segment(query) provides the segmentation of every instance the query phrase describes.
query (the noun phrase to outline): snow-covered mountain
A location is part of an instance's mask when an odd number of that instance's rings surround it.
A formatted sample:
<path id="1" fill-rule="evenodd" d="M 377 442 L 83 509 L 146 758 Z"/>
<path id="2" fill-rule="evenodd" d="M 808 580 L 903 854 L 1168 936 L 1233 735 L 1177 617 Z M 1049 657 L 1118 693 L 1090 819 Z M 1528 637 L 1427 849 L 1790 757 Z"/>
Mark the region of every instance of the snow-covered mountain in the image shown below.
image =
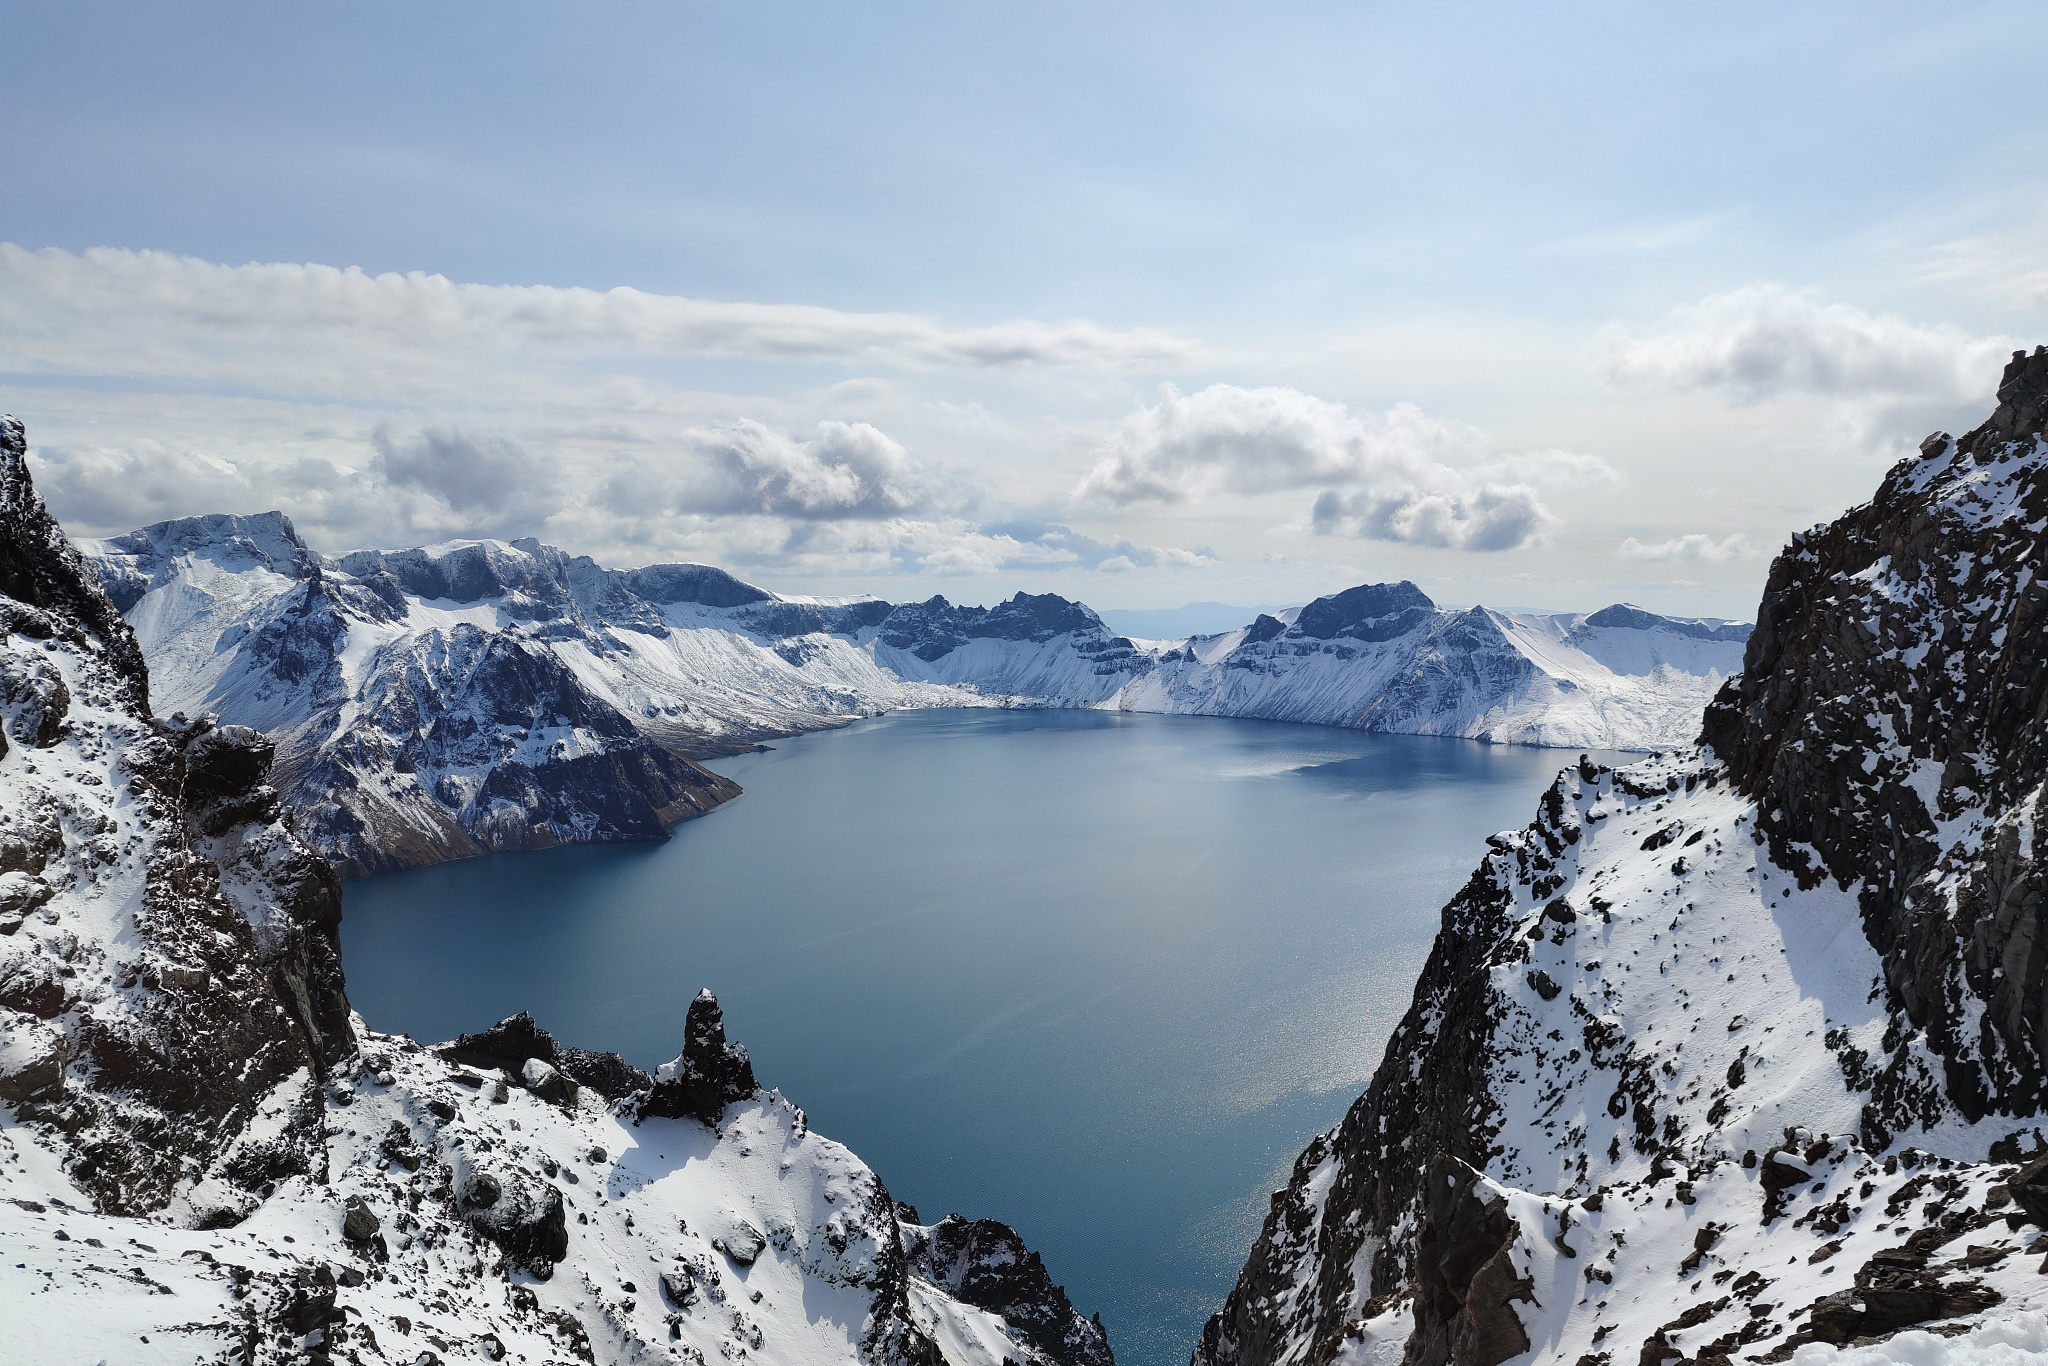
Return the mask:
<path id="1" fill-rule="evenodd" d="M 477 852 L 596 840 L 659 838 L 666 823 L 709 809 L 738 789 L 688 760 L 905 706 L 1069 706 L 1274 719 L 1535 744 L 1634 749 L 1688 738 L 1701 705 L 1739 663 L 1747 626 L 1661 617 L 1626 606 L 1562 616 L 1440 610 L 1412 584 L 1361 586 L 1225 635 L 1140 642 L 1115 634 L 1087 607 L 1054 595 L 1019 595 L 994 607 L 786 600 L 703 565 L 663 565 L 617 572 L 533 541 L 484 541 L 323 559 L 307 549 L 283 514 L 181 519 L 82 547 L 150 658 L 157 710 L 219 716 L 273 736 L 280 783 L 309 837 L 346 874 L 383 871 Z"/>
<path id="2" fill-rule="evenodd" d="M 2048 347 L 2007 367 L 1994 417 L 1958 442 L 1940 433 L 1888 474 L 1872 502 L 1795 540 L 1774 564 L 1744 668 L 1707 710 L 1702 744 L 1616 771 L 1584 763 L 1561 774 L 1528 829 L 1502 835 L 1450 906 L 1412 1001 L 1365 1096 L 1298 1158 L 1230 1297 L 1204 1330 L 1195 1366 L 1349 1363 L 1672 1363 L 1832 1359 L 1830 1348 L 1938 1326 L 1884 1360 L 2017 1360 L 2013 1347 L 2048 1348 L 2048 1137 L 2048 871 L 2040 807 L 2048 789 L 2048 440 Z"/>
<path id="3" fill-rule="evenodd" d="M 761 1086 L 707 991 L 690 1004 L 681 1054 L 652 1077 L 612 1056 L 563 1047 L 522 1015 L 438 1049 L 370 1030 L 349 1008 L 338 954 L 339 886 L 331 869 L 294 832 L 269 779 L 272 745 L 247 727 L 152 718 L 144 661 L 129 627 L 51 520 L 29 483 L 20 424 L 0 418 L 0 1247 L 0 1358 L 13 1366 L 131 1363 L 750 1362 L 933 1366 L 1114 1366 L 1101 1324 L 1081 1317 L 1012 1230 L 990 1221 L 919 1222 L 851 1152 L 809 1130 L 802 1109 Z"/>

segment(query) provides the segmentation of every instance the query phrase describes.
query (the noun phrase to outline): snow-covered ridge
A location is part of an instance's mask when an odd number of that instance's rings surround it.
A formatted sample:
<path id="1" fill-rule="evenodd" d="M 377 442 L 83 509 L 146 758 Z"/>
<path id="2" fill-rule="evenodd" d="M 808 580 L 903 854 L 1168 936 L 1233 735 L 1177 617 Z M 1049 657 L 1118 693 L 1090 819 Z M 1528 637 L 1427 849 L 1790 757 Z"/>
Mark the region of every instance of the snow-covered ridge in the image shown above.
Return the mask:
<path id="1" fill-rule="evenodd" d="M 148 652 L 159 710 L 216 714 L 275 736 L 282 784 L 315 843 L 347 873 L 379 871 L 481 851 L 603 839 L 660 838 L 663 824 L 728 799 L 737 789 L 687 761 L 905 706 L 1068 706 L 1274 719 L 1533 744 L 1636 749 L 1690 738 L 1703 702 L 1740 663 L 1746 626 L 1656 616 L 1624 605 L 1570 616 L 1440 610 L 1412 584 L 1363 585 L 1220 636 L 1141 642 L 1113 634 L 1087 606 L 1053 595 L 1019 595 L 994 607 L 781 598 L 708 566 L 670 564 L 614 571 L 533 541 L 475 541 L 323 559 L 306 548 L 282 514 L 181 519 L 82 547 Z"/>
<path id="2" fill-rule="evenodd" d="M 807 1366 L 1114 1366 L 1102 1325 L 1081 1316 L 1007 1226 L 955 1217 L 925 1226 L 848 1150 L 811 1132 L 800 1108 L 759 1084 L 707 991 L 689 1005 L 681 1054 L 652 1078 L 614 1056 L 561 1047 L 522 1015 L 436 1050 L 373 1031 L 348 1008 L 338 952 L 339 883 L 297 833 L 269 779 L 273 747 L 249 728 L 152 718 L 143 661 L 128 628 L 30 487 L 20 424 L 0 418 L 0 1245 L 0 1360 L 11 1365 L 516 1361 L 608 1363 L 794 1362 Z M 236 551 L 254 569 L 299 583 L 291 541 L 248 537 Z"/>
<path id="3" fill-rule="evenodd" d="M 1873 502 L 1795 540 L 1774 564 L 1745 667 L 1705 714 L 1705 741 L 1616 771 L 1583 762 L 1559 776 L 1528 829 L 1497 836 L 1472 880 L 1450 905 L 1413 999 L 1366 1094 L 1298 1159 L 1228 1300 L 1204 1329 L 1196 1366 L 1403 1362 L 1409 1366 L 1808 1360 L 1926 1326 L 1959 1344 L 1925 1359 L 1970 1360 L 1971 1345 L 2038 1341 L 2048 1306 L 2048 1150 L 2042 1014 L 2048 968 L 2039 933 L 2048 899 L 2038 810 L 2048 786 L 2048 590 L 2038 581 L 2048 544 L 2048 348 L 2008 366 L 1993 419 L 1959 441 L 1939 433 L 1887 475 Z"/>

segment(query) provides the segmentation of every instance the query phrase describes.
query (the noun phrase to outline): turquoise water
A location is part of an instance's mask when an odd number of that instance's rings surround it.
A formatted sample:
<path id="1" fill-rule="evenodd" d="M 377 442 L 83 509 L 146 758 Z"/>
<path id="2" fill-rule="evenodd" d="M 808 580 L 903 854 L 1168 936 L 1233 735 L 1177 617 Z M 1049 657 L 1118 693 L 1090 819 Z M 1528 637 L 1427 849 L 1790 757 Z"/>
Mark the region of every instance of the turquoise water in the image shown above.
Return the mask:
<path id="1" fill-rule="evenodd" d="M 351 999 L 374 1026 L 439 1040 L 526 1008 L 561 1039 L 654 1066 L 678 1052 L 687 1000 L 709 984 L 764 1080 L 806 1108 L 816 1130 L 847 1143 L 928 1220 L 953 1211 L 1015 1224 L 1085 1312 L 1101 1311 L 1122 1366 L 1178 1366 L 1229 1287 L 1286 1167 L 1311 1134 L 1335 1122 L 1363 1086 L 1407 1001 L 1443 904 L 1477 865 L 1485 834 L 1529 821 L 1542 786 L 1575 754 L 1260 722 L 1071 711 L 908 711 L 713 764 L 747 789 L 723 810 L 678 827 L 671 842 L 489 857 L 348 884 L 343 935 Z"/>

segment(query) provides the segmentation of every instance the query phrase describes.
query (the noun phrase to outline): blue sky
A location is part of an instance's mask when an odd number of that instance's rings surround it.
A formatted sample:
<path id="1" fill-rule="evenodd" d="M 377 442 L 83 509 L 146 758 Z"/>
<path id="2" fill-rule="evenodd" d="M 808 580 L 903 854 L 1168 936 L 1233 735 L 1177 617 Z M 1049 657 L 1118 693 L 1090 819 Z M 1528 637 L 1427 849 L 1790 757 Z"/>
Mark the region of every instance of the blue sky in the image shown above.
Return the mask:
<path id="1" fill-rule="evenodd" d="M 529 532 L 616 563 L 706 558 L 785 591 L 966 597 L 1051 589 L 1107 607 L 1295 600 L 1365 579 L 1412 577 L 1445 600 L 1582 609 L 1625 598 L 1668 610 L 1745 615 L 1784 536 L 1865 497 L 1887 464 L 1931 430 L 1980 418 L 2005 350 L 2048 339 L 2048 118 L 2034 89 L 2048 16 L 2039 6 L 699 6 L 4 6 L 10 70 L 0 177 L 0 404 L 23 416 L 52 503 L 82 531 L 113 531 L 166 515 L 283 506 L 321 549 Z"/>

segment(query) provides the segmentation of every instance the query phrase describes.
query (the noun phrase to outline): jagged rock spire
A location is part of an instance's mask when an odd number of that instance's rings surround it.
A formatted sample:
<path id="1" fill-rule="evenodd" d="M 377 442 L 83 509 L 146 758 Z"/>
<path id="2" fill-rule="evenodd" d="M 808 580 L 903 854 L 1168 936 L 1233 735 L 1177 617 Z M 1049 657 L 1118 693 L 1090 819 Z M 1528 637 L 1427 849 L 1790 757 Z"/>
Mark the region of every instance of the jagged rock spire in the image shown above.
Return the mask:
<path id="1" fill-rule="evenodd" d="M 657 1071 L 655 1083 L 639 1109 L 642 1117 L 694 1118 L 716 1127 L 728 1104 L 751 1097 L 758 1087 L 746 1048 L 726 1039 L 720 1005 L 708 986 L 693 999 L 686 1014 L 684 1052 Z"/>

